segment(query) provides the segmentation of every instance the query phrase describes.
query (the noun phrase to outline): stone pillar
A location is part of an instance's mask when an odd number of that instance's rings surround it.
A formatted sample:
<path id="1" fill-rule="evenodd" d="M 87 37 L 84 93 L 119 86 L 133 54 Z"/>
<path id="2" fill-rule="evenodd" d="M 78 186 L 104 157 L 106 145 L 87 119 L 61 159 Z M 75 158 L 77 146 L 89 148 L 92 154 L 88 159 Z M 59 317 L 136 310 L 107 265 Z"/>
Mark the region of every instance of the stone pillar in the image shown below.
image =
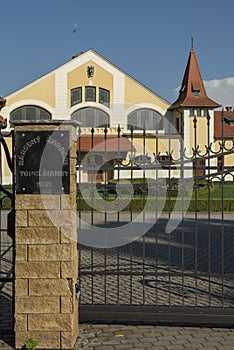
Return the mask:
<path id="1" fill-rule="evenodd" d="M 15 123 L 15 135 L 19 132 L 26 132 L 31 131 L 40 133 L 41 131 L 68 130 L 70 137 L 70 185 L 69 193 L 44 194 L 36 193 L 16 193 L 15 207 L 16 211 L 16 241 L 15 276 L 15 349 L 21 349 L 30 338 L 39 341 L 38 348 L 47 349 L 73 349 L 78 337 L 78 303 L 75 286 L 77 281 L 78 271 L 76 218 L 76 130 L 74 126 L 54 121 L 47 123 L 24 124 L 19 122 Z M 15 160 L 16 174 L 18 173 L 17 164 Z M 23 156 L 27 158 L 27 153 Z"/>

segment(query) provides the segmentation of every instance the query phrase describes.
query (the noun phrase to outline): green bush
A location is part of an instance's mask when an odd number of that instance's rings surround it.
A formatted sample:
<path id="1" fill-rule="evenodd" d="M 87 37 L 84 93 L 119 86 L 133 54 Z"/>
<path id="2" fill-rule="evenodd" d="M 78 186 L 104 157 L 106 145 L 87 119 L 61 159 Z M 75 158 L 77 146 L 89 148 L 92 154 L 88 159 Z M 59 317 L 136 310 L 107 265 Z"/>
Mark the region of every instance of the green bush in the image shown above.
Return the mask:
<path id="1" fill-rule="evenodd" d="M 124 209 L 126 211 L 140 212 L 144 209 L 147 201 L 147 205 L 146 210 L 152 211 L 159 210 L 159 211 L 163 208 L 163 212 L 168 212 L 173 211 L 175 205 L 177 202 L 177 210 L 181 211 L 185 210 L 185 203 L 181 199 L 171 198 L 167 198 L 166 200 L 158 198 L 159 199 L 151 198 L 144 197 L 142 198 L 133 198 L 131 202 L 124 207 L 125 199 L 116 200 L 114 206 L 115 210 L 118 210 L 119 207 Z M 230 198 L 223 201 L 219 199 L 211 199 L 210 202 L 206 199 L 197 199 L 199 200 L 191 199 L 188 207 L 185 211 L 191 212 L 197 211 L 198 212 L 222 212 L 222 210 L 229 212 L 234 212 L 234 198 Z M 91 211 L 91 206 L 82 198 L 77 199 L 77 210 L 86 211 Z M 101 210 L 105 209 L 105 201 L 102 200 L 104 199 L 96 198 L 91 202 L 96 210 Z M 106 201 L 107 210 L 108 208 L 108 203 L 112 201 L 110 199 Z"/>
<path id="2" fill-rule="evenodd" d="M 142 211 L 147 201 L 147 206 L 146 210 L 161 210 L 162 206 L 164 212 L 168 212 L 172 211 L 177 201 L 177 210 L 184 211 L 184 210 L 192 212 L 196 211 L 201 212 L 222 212 L 222 210 L 229 212 L 234 211 L 234 182 L 225 182 L 223 186 L 218 182 L 213 182 L 208 190 L 207 181 L 201 181 L 195 185 L 197 185 L 196 189 L 189 203 L 189 206 L 185 208 L 185 203 L 181 198 L 177 198 L 178 194 L 178 180 L 169 181 L 166 179 L 159 179 L 157 183 L 157 187 L 155 187 L 155 179 L 133 178 L 135 179 L 126 179 L 127 183 L 131 181 L 134 188 L 134 194 L 131 202 L 124 206 L 129 193 L 126 188 L 126 194 L 122 193 L 117 199 L 117 193 L 115 190 L 115 186 L 120 180 L 112 180 L 108 183 L 114 185 L 112 189 L 106 189 L 106 195 L 103 194 L 104 192 L 101 186 L 98 190 L 100 197 L 98 196 L 92 200 L 89 198 L 90 203 L 94 204 L 95 210 L 102 210 L 108 208 L 108 203 L 112 202 L 111 208 L 116 210 L 120 207 L 127 211 L 131 210 L 137 212 Z M 82 196 L 77 196 L 77 209 L 79 210 L 90 211 L 91 209 Z M 184 200 L 190 197 L 190 192 L 191 184 L 184 183 L 184 187 L 185 195 Z M 84 197 L 92 197 L 89 188 L 83 190 Z M 120 183 L 124 183 L 124 179 L 121 179 Z M 167 181 L 167 186 L 165 186 L 165 180 Z M 224 196 L 224 201 L 222 202 L 222 196 Z M 210 202 L 208 198 L 210 193 Z M 168 195 L 165 201 L 165 195 Z M 196 201 L 195 198 L 195 192 L 196 194 Z"/>

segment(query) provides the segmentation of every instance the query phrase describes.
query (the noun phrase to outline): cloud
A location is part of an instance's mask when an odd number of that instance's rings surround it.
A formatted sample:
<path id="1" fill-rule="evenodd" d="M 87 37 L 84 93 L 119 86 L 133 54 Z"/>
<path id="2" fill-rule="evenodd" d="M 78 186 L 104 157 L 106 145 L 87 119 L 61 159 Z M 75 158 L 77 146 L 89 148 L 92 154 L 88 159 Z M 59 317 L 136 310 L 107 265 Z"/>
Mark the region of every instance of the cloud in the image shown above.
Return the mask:
<path id="1" fill-rule="evenodd" d="M 215 79 L 207 81 L 204 81 L 204 83 L 208 96 L 224 106 L 233 106 L 234 104 L 234 77 L 227 77 L 229 78 L 219 79 Z"/>
<path id="2" fill-rule="evenodd" d="M 204 82 L 205 87 L 208 97 L 209 97 L 225 107 L 228 106 L 234 106 L 234 77 L 226 77 L 228 78 L 220 79 L 216 79 L 205 81 Z M 173 90 L 174 96 L 178 96 L 179 91 L 180 87 L 178 87 Z"/>

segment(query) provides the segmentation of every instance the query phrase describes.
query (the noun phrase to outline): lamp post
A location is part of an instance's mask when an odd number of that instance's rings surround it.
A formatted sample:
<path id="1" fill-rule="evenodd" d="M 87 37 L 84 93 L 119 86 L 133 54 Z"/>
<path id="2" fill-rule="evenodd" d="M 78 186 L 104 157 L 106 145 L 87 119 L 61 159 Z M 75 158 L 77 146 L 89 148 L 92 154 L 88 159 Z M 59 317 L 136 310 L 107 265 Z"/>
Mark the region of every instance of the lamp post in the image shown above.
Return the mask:
<path id="1" fill-rule="evenodd" d="M 4 98 L 0 96 L 0 112 L 1 110 L 5 105 L 6 103 L 6 99 L 4 99 Z"/>
<path id="2" fill-rule="evenodd" d="M 0 117 L 0 136 L 1 140 L 3 138 L 2 133 L 2 129 L 3 129 L 7 127 L 7 123 L 6 119 L 1 116 Z M 0 184 L 2 184 L 2 153 L 1 142 L 0 145 Z M 4 98 L 0 96 L 0 111 L 1 111 L 3 107 L 4 107 L 6 103 L 6 99 L 4 99 Z"/>
<path id="3" fill-rule="evenodd" d="M 1 131 L 1 130 L 6 128 L 7 126 L 7 120 L 3 117 L 0 115 L 0 133 Z M 4 99 L 4 98 L 0 96 L 0 111 L 1 111 L 3 107 L 4 107 L 6 103 L 6 99 Z"/>

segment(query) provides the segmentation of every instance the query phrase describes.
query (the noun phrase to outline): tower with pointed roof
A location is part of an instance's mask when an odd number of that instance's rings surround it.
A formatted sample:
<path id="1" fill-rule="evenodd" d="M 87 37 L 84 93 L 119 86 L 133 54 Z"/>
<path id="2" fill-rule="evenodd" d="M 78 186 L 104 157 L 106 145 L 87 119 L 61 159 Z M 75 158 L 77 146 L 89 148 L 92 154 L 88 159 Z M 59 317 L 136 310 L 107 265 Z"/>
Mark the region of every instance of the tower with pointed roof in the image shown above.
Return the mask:
<path id="1" fill-rule="evenodd" d="M 208 97 L 200 71 L 198 62 L 194 48 L 194 42 L 192 37 L 192 43 L 187 64 L 177 100 L 170 106 L 169 110 L 173 111 L 174 119 L 177 129 L 182 135 L 184 139 L 184 145 L 187 150 L 191 151 L 191 149 L 199 145 L 204 148 L 205 145 L 208 145 L 209 140 L 213 140 L 214 132 L 214 109 L 220 107 L 221 105 Z M 209 132 L 208 134 L 207 119 L 208 114 L 209 116 Z"/>

